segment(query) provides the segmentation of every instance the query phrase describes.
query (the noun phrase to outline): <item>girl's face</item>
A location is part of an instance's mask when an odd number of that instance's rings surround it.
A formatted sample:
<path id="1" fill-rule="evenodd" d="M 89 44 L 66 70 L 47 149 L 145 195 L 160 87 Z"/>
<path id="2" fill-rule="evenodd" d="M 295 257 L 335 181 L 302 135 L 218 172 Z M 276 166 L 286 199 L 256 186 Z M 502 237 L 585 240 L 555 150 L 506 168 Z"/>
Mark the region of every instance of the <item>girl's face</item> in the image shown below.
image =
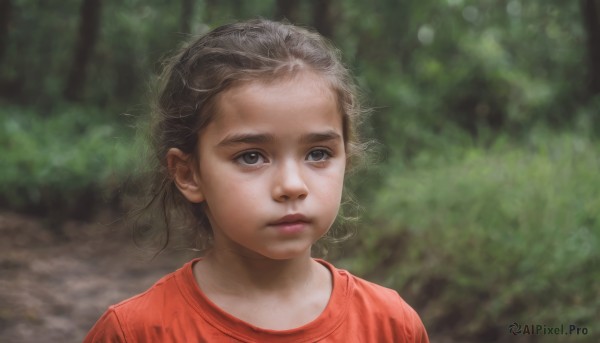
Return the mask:
<path id="1" fill-rule="evenodd" d="M 338 109 L 335 95 L 320 76 L 310 72 L 302 72 L 292 78 L 265 82 L 259 81 L 241 84 L 222 93 L 217 100 L 218 115 L 200 134 L 195 179 L 198 186 L 198 199 L 203 200 L 214 234 L 216 250 L 225 249 L 249 257 L 265 257 L 271 259 L 288 259 L 310 254 L 310 246 L 326 233 L 336 218 L 341 201 L 346 159 L 342 130 L 342 117 Z"/>

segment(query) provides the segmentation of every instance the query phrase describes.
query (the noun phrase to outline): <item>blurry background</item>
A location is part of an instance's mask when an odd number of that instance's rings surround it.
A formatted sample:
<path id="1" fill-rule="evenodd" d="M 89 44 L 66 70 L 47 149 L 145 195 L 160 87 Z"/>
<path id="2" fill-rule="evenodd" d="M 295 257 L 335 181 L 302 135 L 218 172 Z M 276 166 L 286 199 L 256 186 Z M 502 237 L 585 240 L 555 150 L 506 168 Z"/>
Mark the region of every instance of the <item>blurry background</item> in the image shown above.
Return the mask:
<path id="1" fill-rule="evenodd" d="M 349 185 L 363 209 L 355 238 L 340 247 L 332 257 L 340 267 L 396 289 L 422 316 L 433 342 L 514 342 L 508 326 L 512 323 L 586 328 L 586 336 L 518 336 L 522 342 L 600 342 L 600 1 L 440 0 L 383 0 L 371 1 L 145 0 L 66 0 L 60 1 L 0 0 L 0 336 L 8 341 L 49 340 L 78 342 L 108 305 L 148 287 L 157 277 L 181 264 L 163 256 L 163 262 L 125 262 L 123 252 L 132 246 L 129 237 L 104 224 L 128 207 L 123 189 L 135 179 L 139 158 L 136 121 L 148 112 L 148 91 L 164 57 L 189 37 L 233 20 L 260 17 L 280 19 L 315 28 L 341 48 L 346 64 L 354 71 L 369 106 L 375 109 L 363 132 L 380 143 L 374 163 L 350 178 Z"/>

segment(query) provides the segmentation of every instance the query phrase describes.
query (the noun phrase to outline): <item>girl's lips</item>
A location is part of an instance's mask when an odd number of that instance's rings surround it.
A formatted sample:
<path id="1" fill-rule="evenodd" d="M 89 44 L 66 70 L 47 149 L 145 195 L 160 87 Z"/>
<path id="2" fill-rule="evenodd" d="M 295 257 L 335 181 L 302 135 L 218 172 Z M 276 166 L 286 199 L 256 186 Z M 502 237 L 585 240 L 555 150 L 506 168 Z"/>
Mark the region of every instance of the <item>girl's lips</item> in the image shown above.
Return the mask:
<path id="1" fill-rule="evenodd" d="M 304 215 L 300 214 L 290 214 L 292 215 L 287 215 L 272 223 L 270 225 L 275 227 L 279 232 L 287 234 L 295 234 L 300 232 L 304 230 L 308 224 L 308 219 Z"/>
<path id="2" fill-rule="evenodd" d="M 273 225 L 278 225 L 294 223 L 307 223 L 308 221 L 306 217 L 302 214 L 289 214 L 291 215 L 287 215 L 272 223 L 270 224 Z"/>

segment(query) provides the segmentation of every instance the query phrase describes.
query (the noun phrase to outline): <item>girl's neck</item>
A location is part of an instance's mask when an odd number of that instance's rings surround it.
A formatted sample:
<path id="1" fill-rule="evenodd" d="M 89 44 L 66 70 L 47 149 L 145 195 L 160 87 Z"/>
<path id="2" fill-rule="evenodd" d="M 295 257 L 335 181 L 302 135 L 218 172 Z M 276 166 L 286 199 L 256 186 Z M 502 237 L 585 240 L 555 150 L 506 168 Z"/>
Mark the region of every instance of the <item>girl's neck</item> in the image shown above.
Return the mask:
<path id="1" fill-rule="evenodd" d="M 332 276 L 326 267 L 310 258 L 309 254 L 289 260 L 273 260 L 265 258 L 252 258 L 237 255 L 230 251 L 214 251 L 194 265 L 194 274 L 200 289 L 217 307 L 235 317 L 260 328 L 276 330 L 294 329 L 315 320 L 325 309 L 333 291 Z"/>
<path id="2" fill-rule="evenodd" d="M 241 255 L 237 252 L 225 250 L 212 250 L 196 266 L 196 277 L 201 287 L 207 291 L 216 291 L 220 293 L 237 294 L 278 294 L 283 295 L 297 293 L 317 284 L 322 284 L 325 278 L 330 283 L 329 271 L 322 265 L 312 259 L 308 250 L 305 255 L 283 260 L 275 260 L 264 257 L 251 257 Z"/>

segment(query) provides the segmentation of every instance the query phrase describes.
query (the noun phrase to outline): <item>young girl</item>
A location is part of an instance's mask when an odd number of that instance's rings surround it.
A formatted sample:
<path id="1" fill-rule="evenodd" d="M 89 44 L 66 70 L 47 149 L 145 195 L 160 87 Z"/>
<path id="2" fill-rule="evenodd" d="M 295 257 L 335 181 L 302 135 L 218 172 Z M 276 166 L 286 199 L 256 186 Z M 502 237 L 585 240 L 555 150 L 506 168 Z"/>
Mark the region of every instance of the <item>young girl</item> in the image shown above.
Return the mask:
<path id="1" fill-rule="evenodd" d="M 329 231 L 339 211 L 345 172 L 361 151 L 356 132 L 356 124 L 361 113 L 352 79 L 333 48 L 318 34 L 291 25 L 264 20 L 253 20 L 219 27 L 193 42 L 173 58 L 166 69 L 157 111 L 159 118 L 154 130 L 157 156 L 162 165 L 153 198 L 159 202 L 169 224 L 174 205 L 183 205 L 196 230 L 211 245 L 207 253 L 160 280 L 146 292 L 111 307 L 98 321 L 86 337 L 85 342 L 429 342 L 422 323 L 415 311 L 394 291 L 363 280 L 322 260 L 311 258 L 311 246 Z"/>

